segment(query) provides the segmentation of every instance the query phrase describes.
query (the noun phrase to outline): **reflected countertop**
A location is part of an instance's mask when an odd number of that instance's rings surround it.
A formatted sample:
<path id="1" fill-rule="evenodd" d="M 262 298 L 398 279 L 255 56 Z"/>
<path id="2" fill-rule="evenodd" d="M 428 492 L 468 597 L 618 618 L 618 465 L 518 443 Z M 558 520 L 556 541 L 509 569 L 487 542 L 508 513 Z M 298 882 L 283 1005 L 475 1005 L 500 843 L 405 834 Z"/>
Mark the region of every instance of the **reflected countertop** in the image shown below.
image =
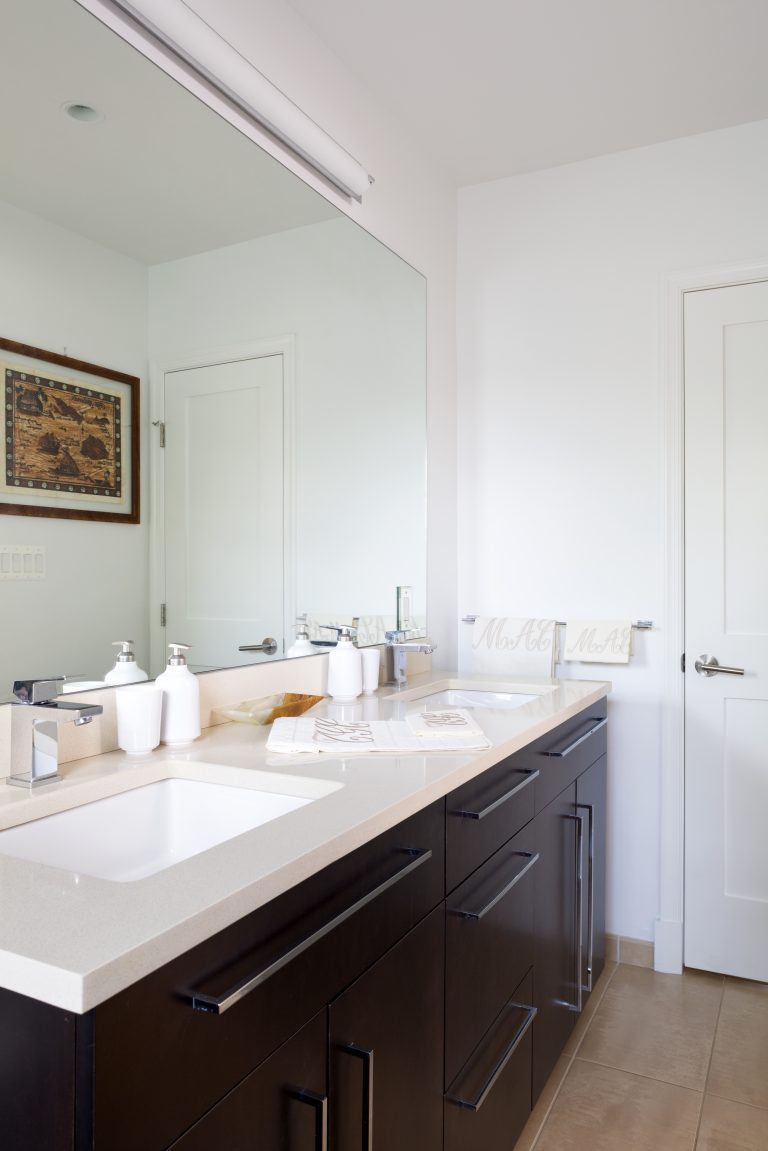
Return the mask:
<path id="1" fill-rule="evenodd" d="M 138 759 L 117 751 L 65 765 L 63 782 L 31 794 L 16 788 L 0 787 L 0 830 L 168 777 L 180 777 L 246 783 L 248 772 L 270 773 L 290 791 L 301 780 L 320 780 L 343 785 L 302 808 L 136 882 L 113 882 L 0 855 L 0 986 L 75 1012 L 84 1012 L 446 794 L 605 696 L 611 685 L 603 681 L 504 681 L 472 676 L 451 677 L 442 672 L 413 677 L 404 691 L 386 687 L 352 705 L 319 704 L 317 710 L 345 719 L 400 719 L 425 690 L 467 685 L 534 695 L 534 700 L 513 710 L 475 710 L 473 714 L 493 746 L 478 753 L 434 752 L 394 756 L 380 753 L 340 757 L 329 754 L 285 756 L 266 752 L 267 728 L 234 722 L 205 729 L 200 739 L 180 750 L 163 748 Z"/>

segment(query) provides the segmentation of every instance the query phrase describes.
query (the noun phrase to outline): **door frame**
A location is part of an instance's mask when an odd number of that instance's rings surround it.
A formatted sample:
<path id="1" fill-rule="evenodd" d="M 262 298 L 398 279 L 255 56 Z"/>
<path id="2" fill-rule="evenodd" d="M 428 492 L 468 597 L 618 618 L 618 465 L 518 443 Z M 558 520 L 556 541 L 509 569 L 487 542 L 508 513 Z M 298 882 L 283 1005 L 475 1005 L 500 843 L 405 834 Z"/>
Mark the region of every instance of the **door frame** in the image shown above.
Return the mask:
<path id="1" fill-rule="evenodd" d="M 654 968 L 659 971 L 681 973 L 684 965 L 684 850 L 685 821 L 684 676 L 679 665 L 685 639 L 684 526 L 684 344 L 683 312 L 685 297 L 689 292 L 768 281 L 768 262 L 763 260 L 744 264 L 696 269 L 666 277 L 662 292 L 662 344 L 667 360 L 661 367 L 664 386 L 665 494 L 665 557 L 664 618 L 667 626 L 664 647 L 664 685 L 661 733 L 660 846 L 660 898 L 654 938 Z"/>
<path id="2" fill-rule="evenodd" d="M 284 517 L 283 526 L 284 550 L 283 559 L 284 567 L 283 636 L 290 639 L 296 612 L 296 470 L 297 464 L 295 339 L 292 333 L 233 345 L 219 346 L 174 357 L 151 358 L 149 366 L 150 395 L 149 476 L 149 562 L 150 668 L 162 670 L 165 660 L 166 631 L 160 624 L 160 605 L 165 602 L 164 503 L 164 473 L 160 431 L 165 419 L 165 402 L 164 381 L 167 373 L 280 354 L 283 359 L 283 450 Z"/>

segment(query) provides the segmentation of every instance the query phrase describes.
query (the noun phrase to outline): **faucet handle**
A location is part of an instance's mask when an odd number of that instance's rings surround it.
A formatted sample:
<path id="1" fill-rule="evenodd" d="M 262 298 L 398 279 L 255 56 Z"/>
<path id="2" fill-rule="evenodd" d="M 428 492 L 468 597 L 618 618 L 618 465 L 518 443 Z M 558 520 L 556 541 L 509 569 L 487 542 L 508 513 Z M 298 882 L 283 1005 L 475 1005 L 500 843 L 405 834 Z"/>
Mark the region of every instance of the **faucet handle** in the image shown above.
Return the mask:
<path id="1" fill-rule="evenodd" d="M 56 676 L 42 679 L 35 679 L 15 680 L 13 686 L 13 694 L 19 702 L 27 704 L 38 704 L 50 701 L 61 693 L 61 686 L 65 681 L 65 676 Z"/>

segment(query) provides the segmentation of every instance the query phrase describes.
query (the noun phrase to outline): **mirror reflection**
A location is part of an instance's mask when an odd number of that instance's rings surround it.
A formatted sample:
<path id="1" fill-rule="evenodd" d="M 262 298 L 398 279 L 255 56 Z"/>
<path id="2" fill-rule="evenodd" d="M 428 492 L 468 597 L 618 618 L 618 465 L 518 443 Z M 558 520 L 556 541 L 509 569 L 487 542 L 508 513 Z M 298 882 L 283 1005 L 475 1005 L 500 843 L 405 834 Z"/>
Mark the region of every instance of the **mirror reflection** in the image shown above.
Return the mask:
<path id="1" fill-rule="evenodd" d="M 132 638 L 138 664 L 154 676 L 162 669 L 168 639 L 192 643 L 190 666 L 199 670 L 282 656 L 291 644 L 296 617 L 306 614 L 312 638 L 331 638 L 318 625 L 359 621 L 361 642 L 376 642 L 394 621 L 396 585 L 412 585 L 415 621 L 425 613 L 425 283 L 420 275 L 71 1 L 6 0 L 0 19 L 5 44 L 13 45 L 0 76 L 1 190 L 0 336 L 140 378 L 141 522 L 137 525 L 11 514 L 0 516 L 0 588 L 3 616 L 0 694 L 18 677 L 59 673 L 99 682 L 114 662 L 113 641 Z M 267 637 L 275 637 L 276 655 L 251 651 Z M 35 365 L 10 357 L 17 371 Z"/>

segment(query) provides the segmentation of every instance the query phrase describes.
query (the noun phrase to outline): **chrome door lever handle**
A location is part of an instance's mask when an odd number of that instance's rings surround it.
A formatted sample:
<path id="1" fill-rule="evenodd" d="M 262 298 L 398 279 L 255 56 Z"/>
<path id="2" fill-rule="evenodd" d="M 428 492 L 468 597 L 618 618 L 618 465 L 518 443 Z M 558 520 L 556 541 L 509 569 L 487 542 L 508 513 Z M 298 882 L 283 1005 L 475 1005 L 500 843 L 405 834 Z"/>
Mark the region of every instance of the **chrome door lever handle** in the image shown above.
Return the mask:
<path id="1" fill-rule="evenodd" d="M 707 677 L 717 674 L 725 674 L 743 676 L 745 673 L 745 669 L 725 666 L 721 666 L 713 655 L 702 654 L 695 662 L 695 669 L 698 674 Z"/>
<path id="2" fill-rule="evenodd" d="M 261 644 L 240 645 L 237 651 L 244 652 L 256 652 L 260 651 L 270 655 L 274 654 L 277 650 L 277 644 L 274 638 L 270 637 L 266 637 Z"/>

